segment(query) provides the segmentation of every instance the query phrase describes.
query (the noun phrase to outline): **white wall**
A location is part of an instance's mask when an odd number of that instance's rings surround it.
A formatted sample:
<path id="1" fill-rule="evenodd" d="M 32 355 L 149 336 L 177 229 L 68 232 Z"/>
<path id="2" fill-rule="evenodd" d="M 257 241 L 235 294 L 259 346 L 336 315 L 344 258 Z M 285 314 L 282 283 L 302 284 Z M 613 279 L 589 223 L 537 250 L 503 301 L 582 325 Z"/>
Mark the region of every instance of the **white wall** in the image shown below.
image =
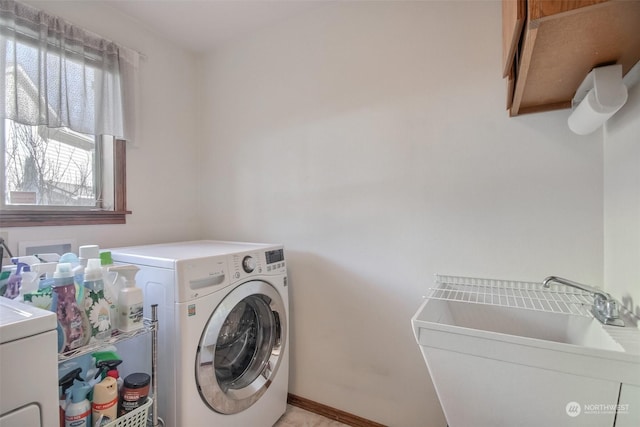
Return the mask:
<path id="1" fill-rule="evenodd" d="M 624 107 L 607 123 L 604 144 L 604 206 L 605 236 L 604 267 L 606 290 L 619 299 L 638 316 L 640 316 L 640 84 L 636 84 L 629 92 L 629 98 Z"/>
<path id="2" fill-rule="evenodd" d="M 128 208 L 134 213 L 127 216 L 127 225 L 11 228 L 2 231 L 8 231 L 10 248 L 17 253 L 18 241 L 73 238 L 78 245 L 96 243 L 104 248 L 125 245 L 198 238 L 200 216 L 197 191 L 199 138 L 198 101 L 197 93 L 199 78 L 196 58 L 144 29 L 136 22 L 105 5 L 94 2 L 29 1 L 33 5 L 62 17 L 69 21 L 145 54 L 147 59 L 141 62 L 141 100 L 140 141 L 127 147 L 127 180 Z"/>
<path id="3" fill-rule="evenodd" d="M 501 8 L 498 2 L 339 2 L 224 46 L 204 57 L 204 134 L 202 178 L 204 237 L 281 242 L 286 246 L 291 287 L 292 393 L 395 427 L 446 425 L 409 322 L 436 273 L 533 280 L 555 274 L 592 284 L 603 282 L 603 197 L 602 134 L 580 137 L 571 133 L 566 126 L 567 111 L 509 118 L 504 106 L 505 84 L 501 77 Z"/>

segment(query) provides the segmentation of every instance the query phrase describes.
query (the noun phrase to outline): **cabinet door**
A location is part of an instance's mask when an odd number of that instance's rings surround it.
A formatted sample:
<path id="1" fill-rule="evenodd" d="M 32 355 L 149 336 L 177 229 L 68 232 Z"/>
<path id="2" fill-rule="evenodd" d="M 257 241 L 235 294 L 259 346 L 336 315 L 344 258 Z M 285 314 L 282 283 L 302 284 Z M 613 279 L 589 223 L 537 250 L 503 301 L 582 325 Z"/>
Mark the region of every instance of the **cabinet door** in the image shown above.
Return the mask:
<path id="1" fill-rule="evenodd" d="M 640 399 L 640 387 L 627 384 L 622 384 L 620 392 L 619 404 L 616 419 L 615 427 L 635 427 L 640 426 L 640 409 L 639 405 Z"/>
<path id="2" fill-rule="evenodd" d="M 525 19 L 526 5 L 526 0 L 502 0 L 502 20 L 503 42 L 503 62 L 502 60 L 503 77 L 507 77 L 511 71 L 515 55 L 519 42 Z"/>

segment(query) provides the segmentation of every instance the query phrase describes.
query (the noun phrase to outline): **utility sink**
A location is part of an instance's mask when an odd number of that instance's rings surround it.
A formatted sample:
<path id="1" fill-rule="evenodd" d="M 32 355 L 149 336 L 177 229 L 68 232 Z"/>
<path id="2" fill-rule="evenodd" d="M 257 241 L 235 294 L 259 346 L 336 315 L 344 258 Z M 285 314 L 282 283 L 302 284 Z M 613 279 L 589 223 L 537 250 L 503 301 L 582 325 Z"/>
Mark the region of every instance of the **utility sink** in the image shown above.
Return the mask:
<path id="1" fill-rule="evenodd" d="M 624 348 L 612 338 L 599 321 L 592 317 L 565 314 L 483 304 L 454 301 L 431 300 L 416 318 L 416 322 L 427 322 L 450 326 L 459 332 L 461 328 L 468 329 L 465 333 L 480 335 L 496 339 L 511 340 L 516 337 L 546 341 L 553 343 L 563 343 L 595 349 L 624 352 Z M 545 342 L 540 342 L 536 345 L 545 346 Z"/>
<path id="2" fill-rule="evenodd" d="M 557 287 L 545 290 L 537 283 L 437 276 L 436 286 L 422 304 L 412 319 L 412 326 L 450 427 L 479 426 L 613 426 L 631 417 L 635 426 L 640 424 L 640 414 L 627 409 L 627 413 L 621 413 L 619 406 L 626 396 L 636 396 L 640 391 L 640 330 L 631 325 L 626 327 L 604 326 L 590 314 L 591 297 L 588 293 Z M 579 417 L 567 409 L 572 403 L 583 409 Z M 595 404 L 612 406 L 588 414 L 586 408 L 593 409 Z M 631 389 L 633 393 L 621 394 L 622 389 Z"/>

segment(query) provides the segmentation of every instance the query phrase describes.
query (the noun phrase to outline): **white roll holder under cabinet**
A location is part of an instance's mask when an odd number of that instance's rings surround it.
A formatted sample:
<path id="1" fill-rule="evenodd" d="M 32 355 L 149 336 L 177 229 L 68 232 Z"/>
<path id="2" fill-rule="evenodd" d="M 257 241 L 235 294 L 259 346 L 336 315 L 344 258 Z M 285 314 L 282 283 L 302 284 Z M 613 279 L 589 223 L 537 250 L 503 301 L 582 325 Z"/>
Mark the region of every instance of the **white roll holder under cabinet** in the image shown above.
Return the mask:
<path id="1" fill-rule="evenodd" d="M 98 343 L 94 343 L 63 353 L 59 353 L 58 358 L 59 363 L 87 354 L 95 352 L 106 346 L 118 343 L 136 337 L 151 333 L 151 378 L 152 398 L 149 398 L 147 403 L 130 413 L 118 418 L 104 427 L 146 427 L 148 426 L 155 427 L 159 426 L 159 420 L 157 414 L 157 383 L 156 379 L 157 371 L 157 341 L 158 327 L 157 304 L 151 305 L 151 319 L 144 319 L 144 327 L 135 331 L 127 332 L 116 331 L 110 338 Z M 151 419 L 148 419 L 147 414 L 151 408 Z"/>

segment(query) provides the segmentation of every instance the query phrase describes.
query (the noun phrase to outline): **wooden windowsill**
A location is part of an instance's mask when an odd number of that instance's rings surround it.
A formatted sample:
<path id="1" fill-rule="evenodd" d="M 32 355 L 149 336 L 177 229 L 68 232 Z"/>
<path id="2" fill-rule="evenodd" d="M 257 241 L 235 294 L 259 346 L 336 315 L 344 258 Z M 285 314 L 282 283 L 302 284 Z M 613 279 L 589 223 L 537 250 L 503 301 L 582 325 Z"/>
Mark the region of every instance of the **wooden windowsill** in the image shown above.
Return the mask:
<path id="1" fill-rule="evenodd" d="M 131 211 L 75 211 L 53 210 L 44 211 L 20 210 L 3 210 L 0 214 L 0 228 L 11 227 L 59 226 L 78 225 L 91 225 L 122 224 L 126 224 L 126 215 L 131 213 Z"/>

